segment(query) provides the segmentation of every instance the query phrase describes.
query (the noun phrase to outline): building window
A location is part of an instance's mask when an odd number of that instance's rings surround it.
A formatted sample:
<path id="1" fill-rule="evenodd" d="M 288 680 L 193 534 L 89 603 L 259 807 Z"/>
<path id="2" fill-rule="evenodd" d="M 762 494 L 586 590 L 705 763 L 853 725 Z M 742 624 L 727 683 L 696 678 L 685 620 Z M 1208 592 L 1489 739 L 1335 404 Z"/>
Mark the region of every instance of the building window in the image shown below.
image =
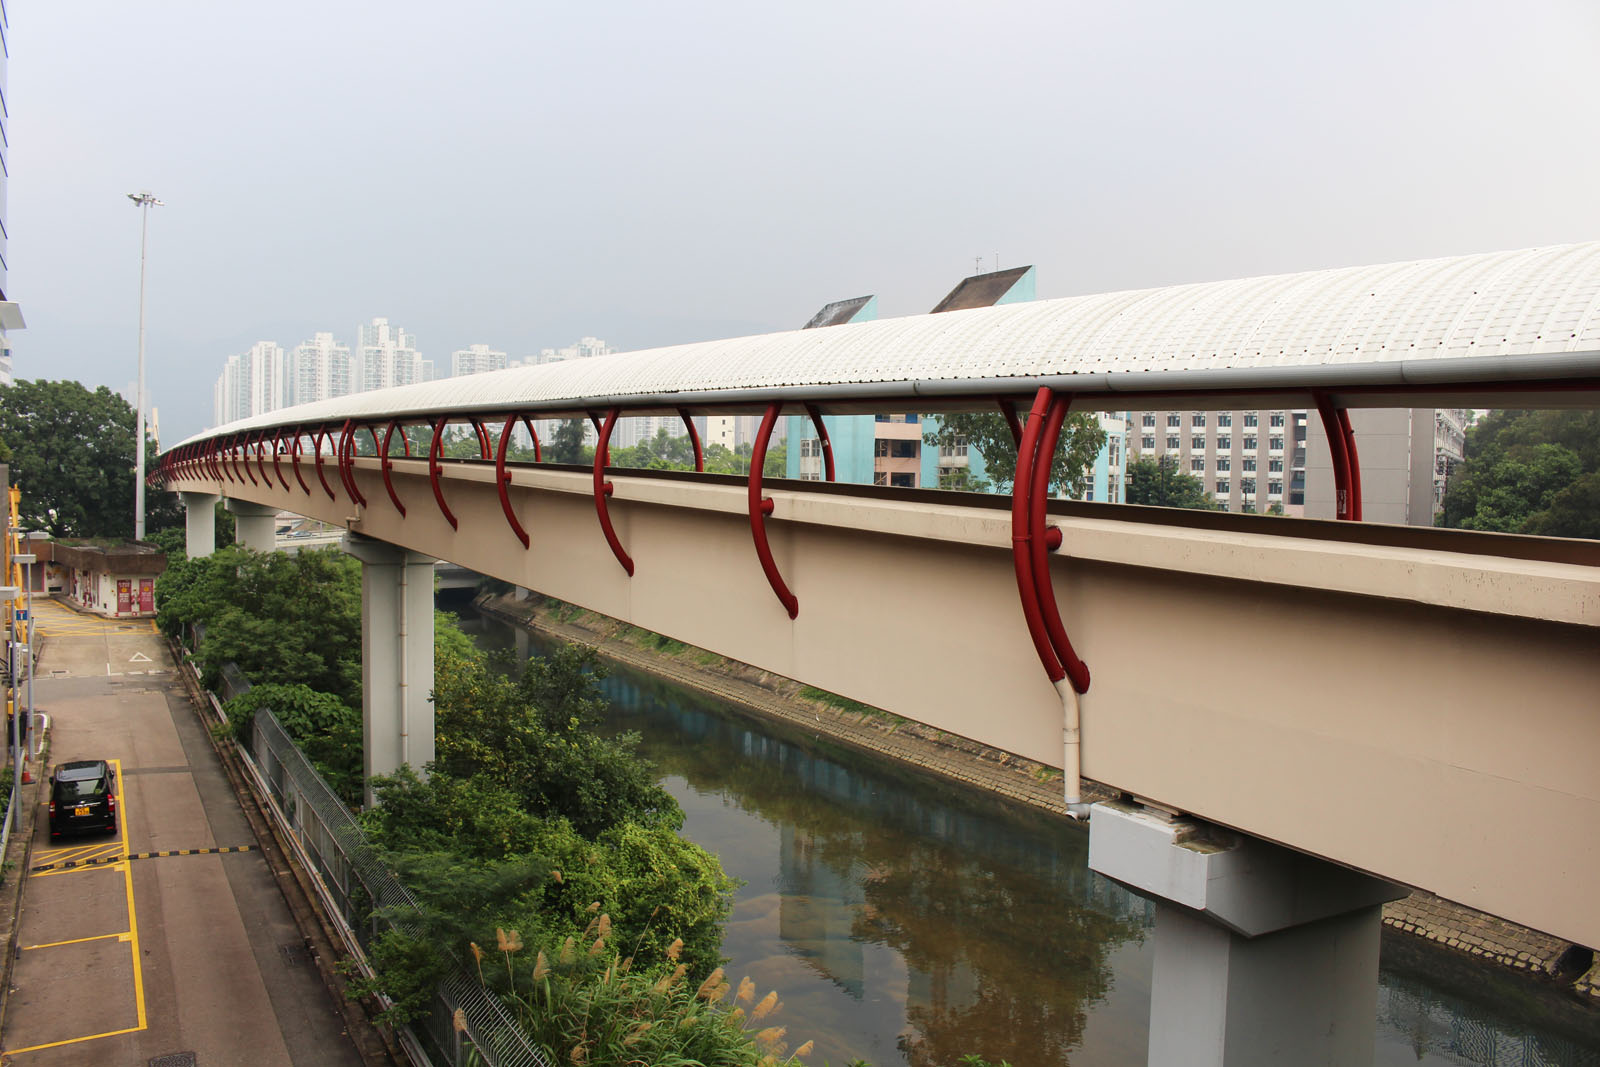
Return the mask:
<path id="1" fill-rule="evenodd" d="M 1246 435 L 1243 439 L 1243 448 L 1247 451 L 1255 451 L 1257 448 L 1257 437 L 1253 435 Z"/>
<path id="2" fill-rule="evenodd" d="M 1082 499 L 1087 502 L 1093 502 L 1095 499 L 1093 484 L 1089 484 L 1085 489 Z"/>
<path id="3" fill-rule="evenodd" d="M 1170 413 L 1167 418 L 1167 426 L 1170 428 L 1176 428 L 1181 426 L 1181 418 L 1179 414 L 1175 413 Z"/>
<path id="4" fill-rule="evenodd" d="M 1231 450 L 1231 436 L 1223 435 L 1218 437 L 1216 446 L 1219 451 Z"/>
<path id="5" fill-rule="evenodd" d="M 1203 412 L 1197 412 L 1192 414 L 1192 426 L 1198 428 L 1202 428 L 1206 426 L 1206 414 Z"/>
<path id="6" fill-rule="evenodd" d="M 1218 479 L 1215 484 L 1215 493 L 1220 496 L 1227 496 L 1231 491 L 1230 482 L 1226 479 Z"/>
<path id="7" fill-rule="evenodd" d="M 911 488 L 915 487 L 916 476 L 912 473 L 894 473 L 889 476 L 889 483 L 892 487 Z"/>
<path id="8" fill-rule="evenodd" d="M 1199 456 L 1191 458 L 1191 471 L 1195 473 L 1203 473 L 1206 468 L 1204 457 Z"/>
<path id="9" fill-rule="evenodd" d="M 1217 419 L 1217 426 L 1220 428 L 1228 428 L 1232 426 L 1232 418 L 1231 413 L 1219 413 Z"/>
<path id="10" fill-rule="evenodd" d="M 1252 477 L 1241 478 L 1241 492 L 1247 495 L 1253 495 L 1256 491 L 1256 479 Z"/>
<path id="11" fill-rule="evenodd" d="M 888 479 L 888 473 L 884 471 L 874 471 L 874 485 L 885 486 L 889 484 Z"/>
<path id="12" fill-rule="evenodd" d="M 1146 435 L 1141 438 L 1141 449 L 1145 451 L 1153 451 L 1155 447 L 1155 437 L 1152 435 Z"/>
<path id="13" fill-rule="evenodd" d="M 920 441 L 912 440 L 892 440 L 888 442 L 889 446 L 888 454 L 891 458 L 902 459 L 913 459 L 918 457 L 920 453 Z"/>
<path id="14" fill-rule="evenodd" d="M 1257 459 L 1253 456 L 1244 456 L 1241 462 L 1242 470 L 1246 472 L 1255 472 L 1257 468 Z"/>
<path id="15" fill-rule="evenodd" d="M 1248 428 L 1256 427 L 1258 424 L 1258 414 L 1254 413 L 1247 413 L 1243 418 L 1243 425 Z"/>
<path id="16" fill-rule="evenodd" d="M 1285 418 L 1283 412 L 1272 412 L 1269 417 L 1269 424 L 1270 428 L 1282 428 L 1285 423 Z"/>
<path id="17" fill-rule="evenodd" d="M 1283 491 L 1283 483 L 1280 481 L 1269 481 L 1268 491 L 1270 495 L 1281 495 Z"/>
<path id="18" fill-rule="evenodd" d="M 1196 451 L 1204 451 L 1205 447 L 1205 437 L 1202 435 L 1194 435 L 1191 439 L 1191 450 Z"/>
<path id="19" fill-rule="evenodd" d="M 1281 473 L 1283 470 L 1283 461 L 1281 457 L 1269 458 L 1269 472 L 1276 473 Z"/>
<path id="20" fill-rule="evenodd" d="M 1171 434 L 1166 437 L 1166 448 L 1169 450 L 1176 450 L 1180 448 L 1180 437 L 1175 434 Z"/>
<path id="21" fill-rule="evenodd" d="M 877 458 L 885 458 L 889 456 L 889 445 L 890 443 L 888 439 L 880 439 L 875 442 L 874 454 Z"/>
<path id="22" fill-rule="evenodd" d="M 807 481 L 821 481 L 821 476 L 820 472 L 812 471 L 802 471 L 800 475 L 800 480 Z"/>
<path id="23" fill-rule="evenodd" d="M 945 445 L 941 445 L 939 454 L 941 458 L 968 457 L 968 442 L 964 436 L 956 437 L 953 443 Z"/>
<path id="24" fill-rule="evenodd" d="M 822 453 L 820 439 L 816 438 L 802 438 L 801 443 L 800 454 L 802 458 L 820 457 Z"/>
<path id="25" fill-rule="evenodd" d="M 1280 435 L 1270 437 L 1269 442 L 1269 447 L 1271 451 L 1282 451 L 1284 444 L 1284 438 Z"/>
<path id="26" fill-rule="evenodd" d="M 1156 418 L 1154 412 L 1145 412 L 1142 417 L 1142 426 L 1146 428 L 1153 428 L 1156 424 Z"/>
<path id="27" fill-rule="evenodd" d="M 947 467 L 939 469 L 938 476 L 938 484 L 941 489 L 950 489 L 959 487 L 966 484 L 969 475 L 965 467 Z"/>
<path id="28" fill-rule="evenodd" d="M 1216 460 L 1216 467 L 1219 473 L 1231 471 L 1231 459 L 1226 456 L 1219 456 Z"/>

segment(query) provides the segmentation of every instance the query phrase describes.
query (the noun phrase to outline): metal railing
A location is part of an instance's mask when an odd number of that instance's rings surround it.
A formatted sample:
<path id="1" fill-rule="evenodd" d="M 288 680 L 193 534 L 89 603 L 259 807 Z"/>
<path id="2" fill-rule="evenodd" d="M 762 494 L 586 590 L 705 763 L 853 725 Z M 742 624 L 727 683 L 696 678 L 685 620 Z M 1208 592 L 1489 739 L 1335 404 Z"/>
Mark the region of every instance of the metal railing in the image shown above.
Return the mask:
<path id="1" fill-rule="evenodd" d="M 254 716 L 247 752 L 291 835 L 298 842 L 327 894 L 326 898 L 364 950 L 386 924 L 413 934 L 418 928 L 406 919 L 420 910 L 414 897 L 379 859 L 352 813 L 331 789 L 269 711 L 260 711 Z M 456 970 L 441 984 L 428 1018 L 421 1025 L 433 1053 L 428 1062 L 456 1067 L 551 1067 L 547 1059 L 498 999 L 486 991 L 458 960 Z M 224 689 L 234 690 L 241 678 L 230 679 L 224 668 Z"/>

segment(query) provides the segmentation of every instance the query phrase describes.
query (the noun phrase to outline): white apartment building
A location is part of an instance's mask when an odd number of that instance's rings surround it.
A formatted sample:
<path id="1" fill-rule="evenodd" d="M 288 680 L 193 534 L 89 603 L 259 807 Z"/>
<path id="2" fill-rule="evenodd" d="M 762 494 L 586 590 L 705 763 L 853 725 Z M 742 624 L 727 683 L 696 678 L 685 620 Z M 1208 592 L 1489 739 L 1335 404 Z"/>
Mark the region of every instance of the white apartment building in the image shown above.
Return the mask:
<path id="1" fill-rule="evenodd" d="M 290 354 L 287 372 L 289 405 L 308 403 L 348 395 L 352 388 L 352 361 L 349 346 L 336 341 L 331 332 L 316 332 L 313 338 L 298 345 Z"/>
<path id="2" fill-rule="evenodd" d="M 285 406 L 286 362 L 284 350 L 273 341 L 259 341 L 244 355 L 230 356 L 222 374 L 214 386 L 214 418 L 219 424 L 276 410 Z"/>
<path id="3" fill-rule="evenodd" d="M 483 373 L 505 369 L 508 365 L 506 352 L 491 350 L 487 344 L 472 344 L 466 349 L 453 351 L 451 358 L 451 375 L 456 377 Z"/>
<path id="4" fill-rule="evenodd" d="M 371 323 L 358 326 L 358 343 L 355 355 L 355 391 L 359 392 L 432 380 L 432 363 L 422 358 L 415 346 L 415 338 L 399 327 L 391 325 L 386 318 L 374 318 Z"/>
<path id="5" fill-rule="evenodd" d="M 1284 514 L 1298 516 L 1305 514 L 1305 487 L 1307 411 L 1291 409 L 1245 411 L 1141 411 L 1131 413 L 1126 451 L 1129 458 L 1176 456 L 1179 470 L 1200 480 L 1206 492 L 1214 496 L 1219 506 L 1229 511 L 1266 513 L 1280 509 Z"/>

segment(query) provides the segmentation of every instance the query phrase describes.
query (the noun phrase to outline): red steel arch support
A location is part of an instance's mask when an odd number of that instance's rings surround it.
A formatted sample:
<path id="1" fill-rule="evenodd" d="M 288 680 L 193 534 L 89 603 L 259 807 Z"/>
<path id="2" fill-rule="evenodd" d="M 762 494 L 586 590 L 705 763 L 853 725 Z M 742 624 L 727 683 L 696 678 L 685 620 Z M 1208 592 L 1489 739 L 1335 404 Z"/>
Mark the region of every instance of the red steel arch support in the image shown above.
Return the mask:
<path id="1" fill-rule="evenodd" d="M 622 546 L 611 521 L 607 498 L 613 493 L 613 485 L 604 479 L 605 462 L 608 458 L 608 447 L 610 438 L 621 410 L 615 406 L 609 410 L 601 426 L 595 451 L 593 471 L 594 495 L 598 518 L 604 535 L 613 553 L 630 578 L 635 572 L 634 561 Z"/>
<path id="2" fill-rule="evenodd" d="M 1350 458 L 1347 445 L 1350 439 L 1346 432 L 1347 416 L 1342 420 L 1339 412 L 1325 394 L 1317 393 L 1315 398 L 1329 446 L 1335 486 L 1335 518 L 1339 520 L 1352 520 L 1358 516 L 1359 504 L 1353 504 L 1352 484 Z"/>
<path id="3" fill-rule="evenodd" d="M 523 422 L 530 435 L 534 452 L 534 462 L 541 462 L 541 453 L 540 442 L 532 421 L 528 416 L 523 416 Z"/>
<path id="4" fill-rule="evenodd" d="M 251 467 L 251 449 L 253 448 L 254 442 L 250 435 L 246 434 L 241 450 L 244 458 L 244 467 L 245 473 L 248 477 L 251 484 L 255 485 L 259 484 Z"/>
<path id="5" fill-rule="evenodd" d="M 305 435 L 301 427 L 295 426 L 293 433 L 293 437 L 291 445 L 291 465 L 297 481 L 308 496 L 312 495 L 311 490 L 303 475 L 300 465 L 303 443 Z"/>
<path id="6" fill-rule="evenodd" d="M 1015 405 L 1011 400 L 1004 398 L 999 398 L 998 403 L 1001 412 L 1006 421 L 1014 442 L 1020 448 L 1023 435 L 1023 429 L 1017 414 Z"/>
<path id="7" fill-rule="evenodd" d="M 687 433 L 692 445 L 695 463 L 695 471 L 704 472 L 704 456 L 702 442 L 688 409 L 678 407 L 677 411 L 686 427 Z"/>
<path id="8" fill-rule="evenodd" d="M 636 569 L 633 560 L 620 543 L 609 514 L 608 498 L 614 491 L 613 485 L 604 479 L 605 462 L 608 458 L 609 441 L 620 413 L 620 408 L 612 407 L 601 424 L 594 456 L 593 475 L 594 496 L 598 519 L 607 542 L 618 561 L 631 578 Z"/>
<path id="9" fill-rule="evenodd" d="M 501 505 L 509 525 L 526 550 L 531 545 L 529 536 L 518 520 L 509 500 L 508 486 L 512 478 L 506 467 L 507 448 L 517 419 L 516 412 L 507 416 L 498 444 L 495 457 L 496 469 L 496 484 Z"/>
<path id="10" fill-rule="evenodd" d="M 387 425 L 379 451 L 382 476 L 387 493 L 397 511 L 404 518 L 406 514 L 406 508 L 398 496 L 392 484 L 391 475 L 392 464 L 390 456 L 390 445 L 392 434 L 399 424 L 397 420 L 391 420 Z M 405 436 L 402 428 L 402 441 L 405 441 Z"/>
<path id="11" fill-rule="evenodd" d="M 1033 572 L 1033 555 L 1031 551 L 1031 512 L 1030 501 L 1036 452 L 1043 425 L 1050 406 L 1051 390 L 1043 386 L 1037 394 L 1020 442 L 1013 489 L 1012 512 L 1013 558 L 1019 595 L 1026 625 L 1039 659 L 1052 683 L 1060 683 L 1067 675 L 1057 657 L 1044 622 L 1043 613 L 1038 601 L 1037 585 Z"/>
<path id="12" fill-rule="evenodd" d="M 263 430 L 257 435 L 254 446 L 256 455 L 257 465 L 261 473 L 262 482 L 269 487 L 273 482 L 266 469 L 266 447 L 268 431 Z"/>
<path id="13" fill-rule="evenodd" d="M 434 424 L 428 459 L 430 484 L 437 504 L 442 514 L 454 530 L 459 528 L 459 523 L 445 502 L 440 483 L 440 457 L 442 445 L 442 436 L 446 423 L 446 416 L 440 416 Z"/>
<path id="14" fill-rule="evenodd" d="M 1059 434 L 1072 400 L 1071 394 L 1054 395 L 1039 438 L 1029 493 L 1029 544 L 1038 603 L 1052 647 L 1075 691 L 1082 695 L 1090 686 L 1090 671 L 1073 649 L 1060 615 L 1050 574 L 1047 553 L 1051 547 L 1046 535 L 1046 510 L 1049 494 L 1049 483 Z"/>
<path id="15" fill-rule="evenodd" d="M 765 523 L 765 517 L 773 512 L 773 501 L 762 496 L 762 471 L 769 441 L 782 405 L 775 400 L 768 405 L 753 445 L 748 484 L 748 506 L 753 539 L 757 556 L 769 584 L 792 620 L 798 616 L 798 599 L 783 580 L 770 549 Z"/>
<path id="16" fill-rule="evenodd" d="M 274 433 L 273 446 L 273 470 L 286 492 L 291 490 L 287 477 L 281 472 L 280 459 L 284 451 L 283 444 L 284 429 L 280 428 Z"/>
<path id="17" fill-rule="evenodd" d="M 493 449 L 486 428 L 480 418 L 474 417 L 469 419 L 477 438 L 480 450 L 480 458 L 486 460 L 493 458 Z"/>
<path id="18" fill-rule="evenodd" d="M 819 406 L 807 403 L 806 410 L 816 430 L 823 455 L 825 480 L 830 483 L 836 480 L 835 458 L 830 439 Z"/>
<path id="19" fill-rule="evenodd" d="M 603 427 L 604 421 L 598 412 L 592 411 L 588 413 L 590 420 L 596 431 L 597 437 L 596 457 L 600 459 L 601 466 L 609 466 L 609 448 L 608 443 L 601 443 L 600 438 Z"/>
<path id="20" fill-rule="evenodd" d="M 332 431 L 319 425 L 313 438 L 313 446 L 315 450 L 315 461 L 314 465 L 319 481 L 331 500 L 336 500 L 336 494 L 328 483 L 323 469 L 324 463 L 323 441 L 324 437 L 329 438 L 331 444 Z"/>
<path id="21" fill-rule="evenodd" d="M 1341 408 L 1338 412 L 1341 431 L 1344 437 L 1350 486 L 1351 517 L 1352 521 L 1362 521 L 1362 489 L 1360 465 L 1354 432 L 1347 409 Z"/>
<path id="22" fill-rule="evenodd" d="M 356 442 L 355 438 L 358 428 L 353 420 L 347 420 L 342 431 L 339 446 L 339 459 L 340 477 L 352 502 L 364 507 L 368 503 L 356 484 L 354 477 L 354 462 L 356 451 Z"/>

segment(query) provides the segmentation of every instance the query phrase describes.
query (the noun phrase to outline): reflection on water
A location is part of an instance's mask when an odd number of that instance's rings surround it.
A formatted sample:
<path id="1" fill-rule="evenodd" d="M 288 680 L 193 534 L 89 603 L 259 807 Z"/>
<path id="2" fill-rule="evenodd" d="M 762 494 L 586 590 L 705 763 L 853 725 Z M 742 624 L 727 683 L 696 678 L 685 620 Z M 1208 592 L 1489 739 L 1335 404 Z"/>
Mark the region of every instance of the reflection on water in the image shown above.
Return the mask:
<path id="1" fill-rule="evenodd" d="M 1144 1063 L 1151 957 L 1143 939 L 1154 912 L 1145 901 L 1087 871 L 1087 833 L 1061 819 L 1024 811 L 774 725 L 747 719 L 719 702 L 650 677 L 614 668 L 601 687 L 612 704 L 612 726 L 635 731 L 686 813 L 685 834 L 720 855 L 728 873 L 743 880 L 724 944 L 731 976 L 751 975 L 761 989 L 778 988 L 791 1041 L 817 1040 L 816 1063 L 863 1057 L 876 1066 L 944 1067 L 970 1052 L 1020 1067 L 1061 1064 L 1131 1067 Z M 1377 1063 L 1600 1067 L 1600 1044 L 1541 1033 L 1415 980 L 1384 972 L 1378 1008 Z M 481 645 L 537 652 L 537 640 L 489 620 L 468 622 Z"/>

